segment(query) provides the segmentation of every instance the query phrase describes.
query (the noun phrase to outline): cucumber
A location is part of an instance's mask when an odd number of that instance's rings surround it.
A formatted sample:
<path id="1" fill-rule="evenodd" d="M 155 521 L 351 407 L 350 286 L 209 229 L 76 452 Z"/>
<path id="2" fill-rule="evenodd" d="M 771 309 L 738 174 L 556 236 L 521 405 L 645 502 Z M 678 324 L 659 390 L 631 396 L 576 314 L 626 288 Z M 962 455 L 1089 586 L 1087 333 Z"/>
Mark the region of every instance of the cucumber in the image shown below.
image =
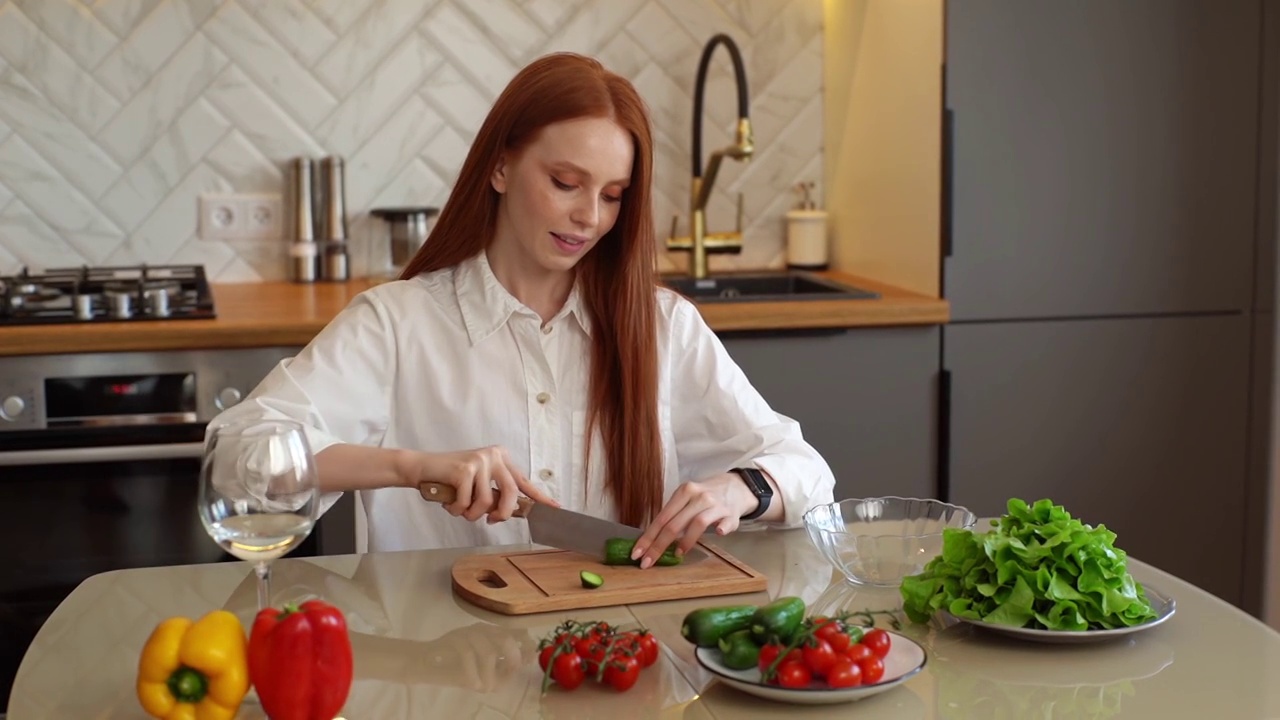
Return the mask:
<path id="1" fill-rule="evenodd" d="M 752 620 L 758 608 L 754 605 L 735 605 L 700 608 L 689 612 L 682 621 L 681 636 L 698 647 L 717 647 L 720 639 L 734 632 L 750 628 Z"/>
<path id="2" fill-rule="evenodd" d="M 806 608 L 802 598 L 787 595 L 758 608 L 751 621 L 751 628 L 755 641 L 761 645 L 775 639 L 784 643 L 789 642 L 804 620 Z"/>
<path id="3" fill-rule="evenodd" d="M 601 587 L 603 584 L 603 578 L 598 574 L 585 570 L 580 572 L 580 578 L 582 587 L 589 589 L 595 589 Z"/>
<path id="4" fill-rule="evenodd" d="M 737 670 L 743 670 L 756 667 L 759 661 L 760 647 L 755 641 L 750 628 L 744 628 L 720 638 L 718 642 L 722 661 L 725 666 Z"/>
<path id="5" fill-rule="evenodd" d="M 605 541 L 604 564 L 609 565 L 639 565 L 639 560 L 632 560 L 630 556 L 635 544 L 635 540 L 626 538 L 611 538 Z M 680 564 L 683 558 L 674 554 L 674 543 L 656 561 L 656 566 L 671 566 Z"/>

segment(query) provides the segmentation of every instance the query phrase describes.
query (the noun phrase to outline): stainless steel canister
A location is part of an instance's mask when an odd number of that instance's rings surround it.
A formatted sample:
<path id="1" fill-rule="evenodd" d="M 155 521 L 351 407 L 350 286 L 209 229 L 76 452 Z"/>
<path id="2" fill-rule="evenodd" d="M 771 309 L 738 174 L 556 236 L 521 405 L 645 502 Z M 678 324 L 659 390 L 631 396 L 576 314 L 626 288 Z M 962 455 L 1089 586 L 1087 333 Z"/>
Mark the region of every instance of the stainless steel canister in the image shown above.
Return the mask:
<path id="1" fill-rule="evenodd" d="M 322 254 L 321 276 L 324 280 L 343 281 L 349 279 L 350 275 L 344 182 L 344 164 L 341 157 L 329 156 L 320 160 L 320 173 L 322 180 L 323 216 L 321 241 L 323 246 Z"/>
<path id="2" fill-rule="evenodd" d="M 385 207 L 372 209 L 370 213 L 386 222 L 389 230 L 389 256 L 390 266 L 385 270 L 389 276 L 397 276 L 414 256 L 427 239 L 434 225 L 435 218 L 438 214 L 438 207 Z"/>
<path id="3" fill-rule="evenodd" d="M 315 282 L 320 276 L 319 254 L 318 250 L 314 209 L 313 166 L 311 159 L 304 157 L 297 157 L 291 163 L 291 182 L 290 195 L 293 239 L 290 246 L 291 270 L 292 277 L 296 282 L 307 283 Z"/>

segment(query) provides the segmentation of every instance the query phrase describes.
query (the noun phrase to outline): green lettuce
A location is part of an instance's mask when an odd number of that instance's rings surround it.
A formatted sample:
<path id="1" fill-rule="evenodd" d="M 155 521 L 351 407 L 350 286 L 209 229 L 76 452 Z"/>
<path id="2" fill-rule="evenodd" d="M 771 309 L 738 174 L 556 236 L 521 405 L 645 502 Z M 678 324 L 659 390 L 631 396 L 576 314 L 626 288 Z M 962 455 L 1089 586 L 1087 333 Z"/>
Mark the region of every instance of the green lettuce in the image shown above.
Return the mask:
<path id="1" fill-rule="evenodd" d="M 921 573 L 905 577 L 900 587 L 905 613 L 913 622 L 924 623 L 940 609 L 956 617 L 1016 627 L 1069 631 L 1080 631 L 1134 626 L 1157 617 L 1143 590 L 1127 571 L 1127 554 L 1114 546 L 1115 534 L 1103 525 L 1092 527 L 1071 516 L 1063 507 L 1043 498 L 1030 505 L 1016 498 L 1009 500 L 1007 514 L 992 522 L 993 528 L 985 533 L 953 528 L 944 529 L 942 553 L 928 562 Z"/>

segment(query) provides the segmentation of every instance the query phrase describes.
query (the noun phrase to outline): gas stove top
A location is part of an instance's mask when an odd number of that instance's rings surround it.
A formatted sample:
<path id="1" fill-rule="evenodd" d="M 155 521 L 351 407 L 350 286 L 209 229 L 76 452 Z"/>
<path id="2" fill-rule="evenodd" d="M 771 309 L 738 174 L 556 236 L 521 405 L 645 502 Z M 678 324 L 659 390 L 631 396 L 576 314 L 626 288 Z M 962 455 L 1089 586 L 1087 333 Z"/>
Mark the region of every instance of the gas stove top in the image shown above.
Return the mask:
<path id="1" fill-rule="evenodd" d="M 0 326 L 15 325 L 133 321 L 168 319 L 210 319 L 216 317 L 212 296 L 202 265 L 142 265 L 138 266 L 66 268 L 32 273 L 25 268 L 16 275 L 0 276 Z"/>

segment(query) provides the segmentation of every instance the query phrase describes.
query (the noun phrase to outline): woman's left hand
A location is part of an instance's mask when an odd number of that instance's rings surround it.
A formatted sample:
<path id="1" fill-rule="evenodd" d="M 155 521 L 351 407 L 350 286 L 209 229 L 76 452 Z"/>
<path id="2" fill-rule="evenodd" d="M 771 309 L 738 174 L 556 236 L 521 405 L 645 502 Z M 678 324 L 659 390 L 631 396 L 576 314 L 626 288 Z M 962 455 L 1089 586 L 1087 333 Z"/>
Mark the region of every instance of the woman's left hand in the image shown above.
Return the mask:
<path id="1" fill-rule="evenodd" d="M 632 554 L 632 560 L 642 558 L 640 568 L 651 567 L 672 542 L 677 542 L 677 553 L 687 553 L 713 524 L 718 535 L 726 535 L 736 530 L 741 517 L 755 509 L 759 501 L 739 476 L 733 473 L 725 473 L 703 481 L 682 483 L 637 541 Z"/>

